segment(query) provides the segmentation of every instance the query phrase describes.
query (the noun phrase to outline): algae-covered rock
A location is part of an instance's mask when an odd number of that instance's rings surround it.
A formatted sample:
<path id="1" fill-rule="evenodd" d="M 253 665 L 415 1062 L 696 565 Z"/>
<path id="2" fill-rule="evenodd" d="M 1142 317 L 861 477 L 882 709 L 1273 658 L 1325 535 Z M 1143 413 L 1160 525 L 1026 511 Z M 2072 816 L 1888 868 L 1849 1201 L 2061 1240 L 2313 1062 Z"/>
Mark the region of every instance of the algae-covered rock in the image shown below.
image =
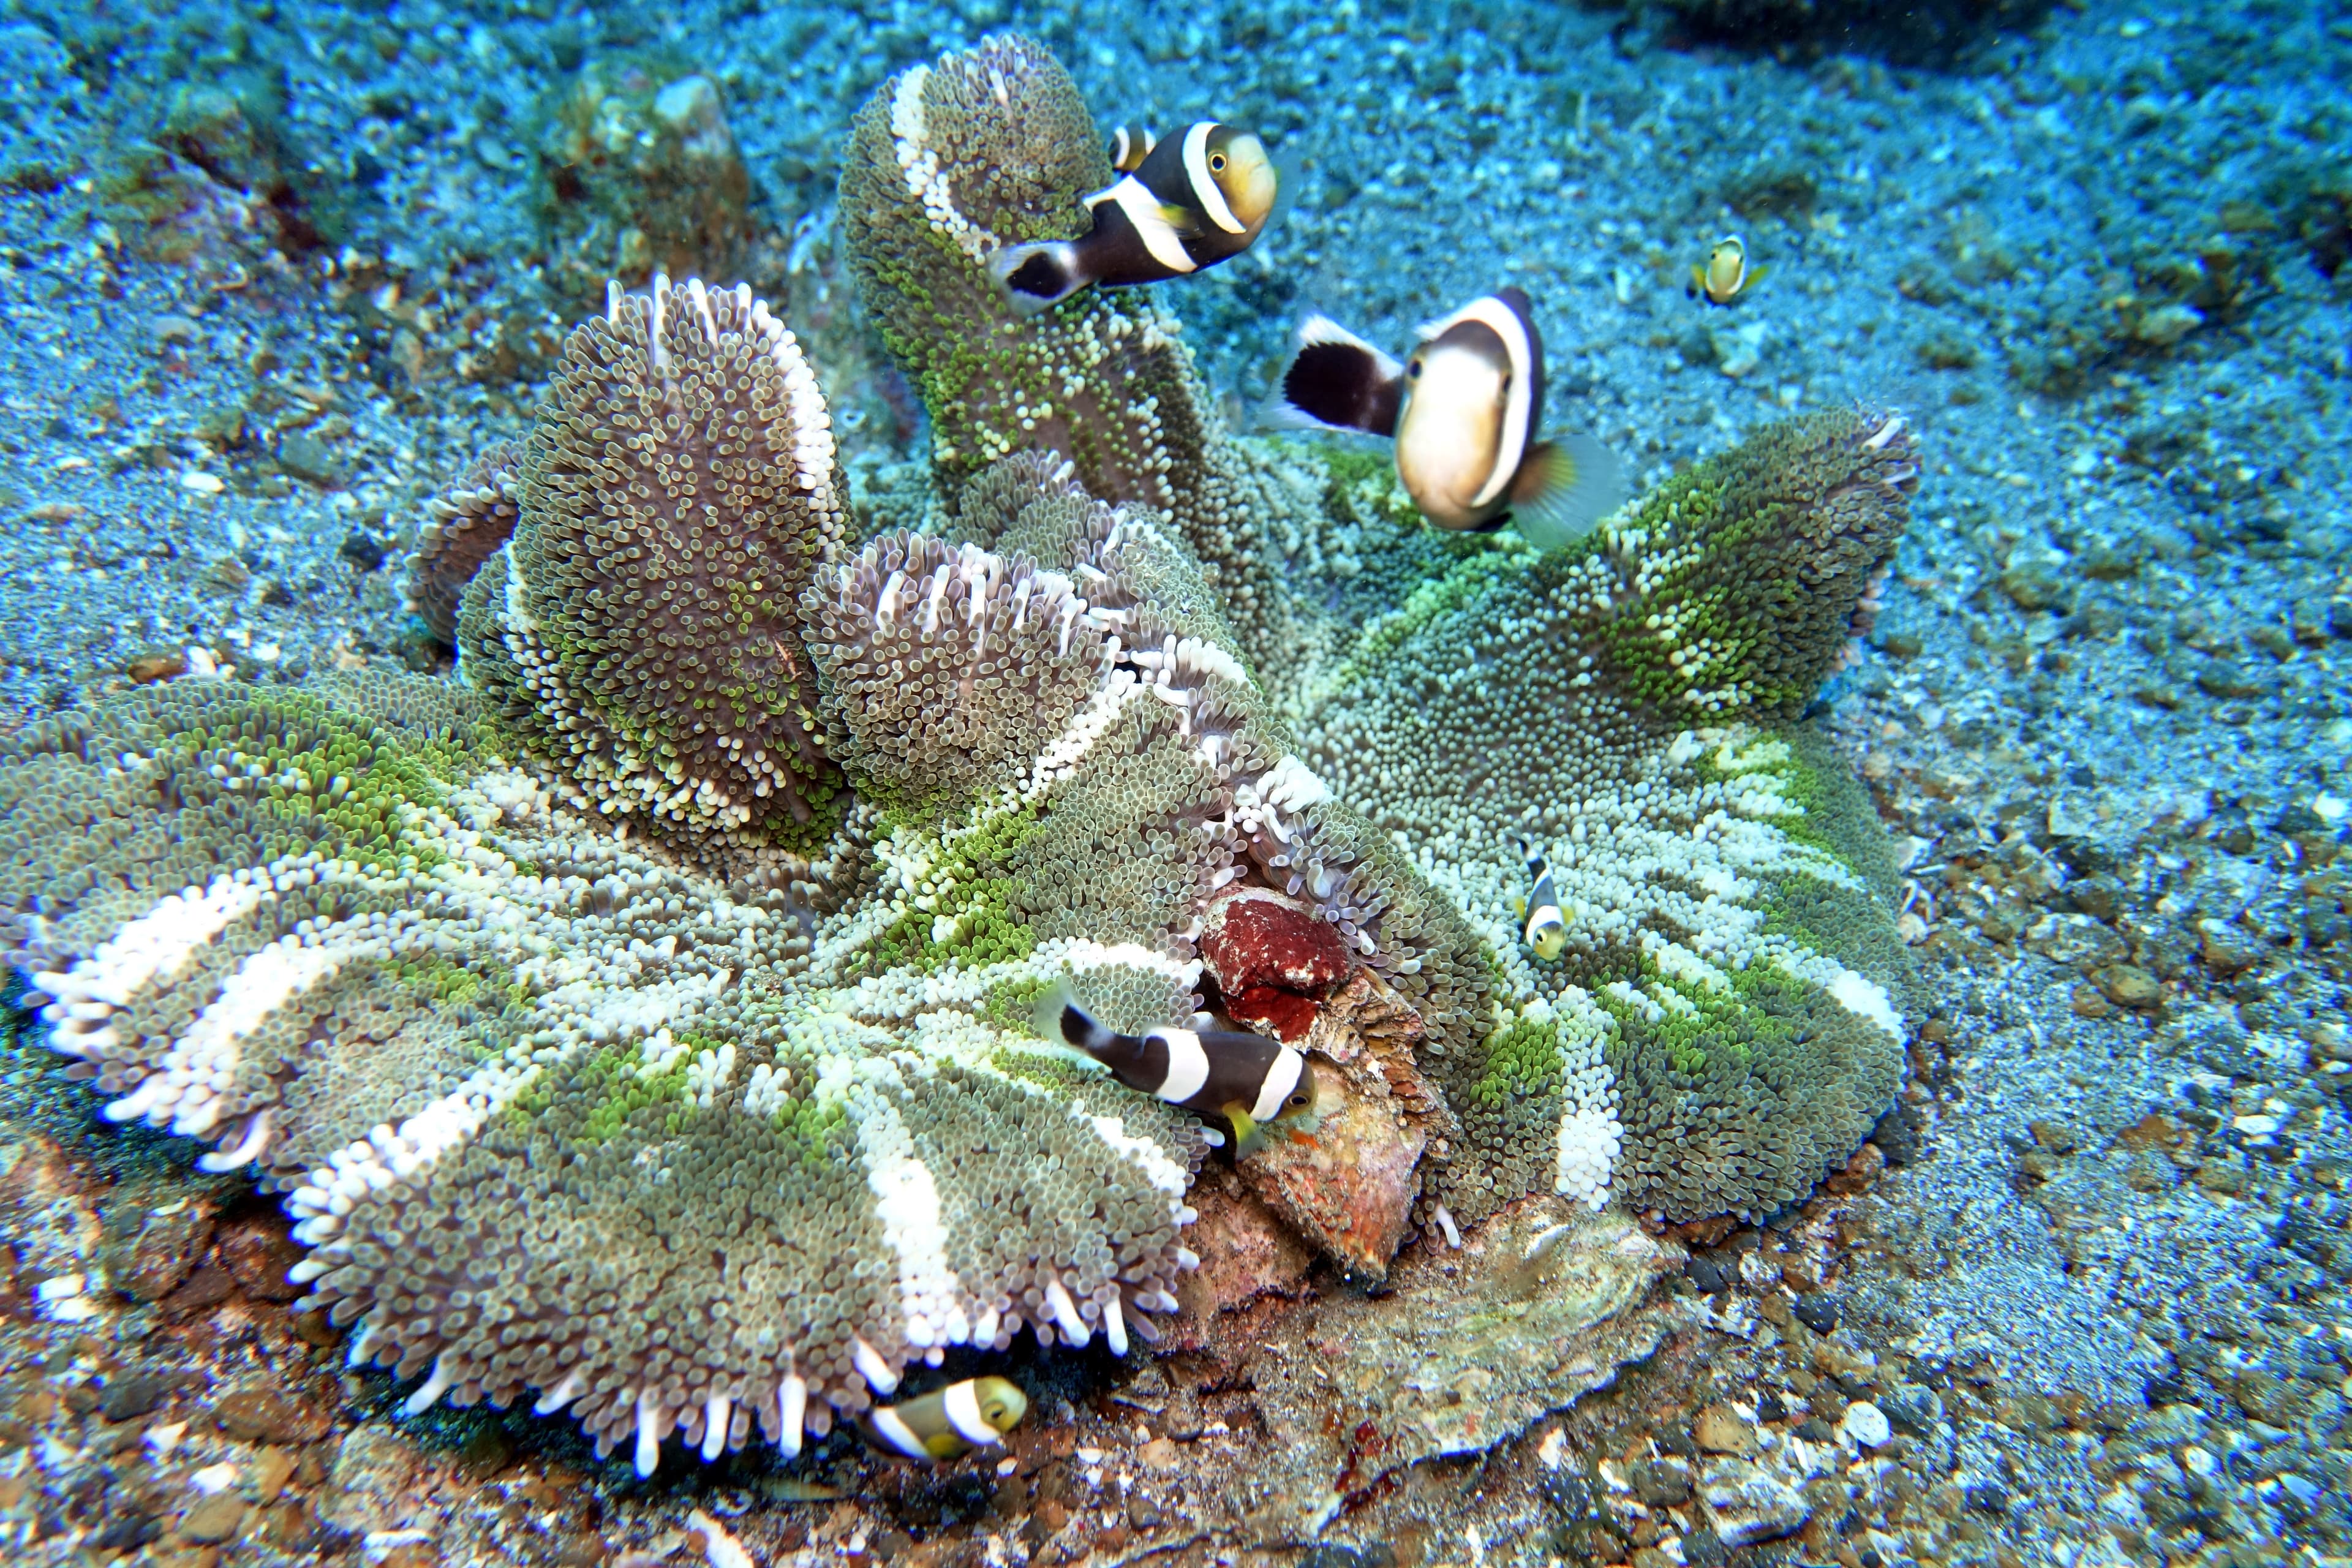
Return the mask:
<path id="1" fill-rule="evenodd" d="M 551 277 L 557 292 L 582 301 L 600 296 L 608 277 L 642 289 L 656 271 L 722 286 L 742 278 L 754 244 L 751 177 L 727 122 L 723 92 L 716 79 L 671 55 L 649 53 L 592 59 L 543 105 L 546 124 L 539 141 L 539 213 L 551 255 Z"/>

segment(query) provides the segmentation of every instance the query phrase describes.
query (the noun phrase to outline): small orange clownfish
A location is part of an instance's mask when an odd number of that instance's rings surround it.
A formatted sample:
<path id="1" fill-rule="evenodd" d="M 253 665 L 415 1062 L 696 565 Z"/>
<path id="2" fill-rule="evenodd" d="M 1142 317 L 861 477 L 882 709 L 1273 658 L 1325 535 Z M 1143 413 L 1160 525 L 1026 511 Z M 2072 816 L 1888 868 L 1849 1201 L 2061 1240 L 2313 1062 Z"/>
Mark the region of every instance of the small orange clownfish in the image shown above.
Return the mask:
<path id="1" fill-rule="evenodd" d="M 1715 243 L 1705 264 L 1693 264 L 1690 294 L 1693 299 L 1702 298 L 1717 306 L 1730 306 L 1761 281 L 1768 268 L 1748 266 L 1743 239 L 1737 234 L 1724 236 Z"/>

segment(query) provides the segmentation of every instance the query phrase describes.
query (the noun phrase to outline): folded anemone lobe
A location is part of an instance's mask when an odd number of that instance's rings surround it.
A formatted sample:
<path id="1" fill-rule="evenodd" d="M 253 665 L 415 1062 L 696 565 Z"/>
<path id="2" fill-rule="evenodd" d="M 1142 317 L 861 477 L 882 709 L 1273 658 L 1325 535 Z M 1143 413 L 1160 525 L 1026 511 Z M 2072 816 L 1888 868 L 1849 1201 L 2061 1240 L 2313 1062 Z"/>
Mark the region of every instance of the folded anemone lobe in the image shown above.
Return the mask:
<path id="1" fill-rule="evenodd" d="M 1149 289 L 1092 289 L 1033 318 L 1015 314 L 984 261 L 1001 243 L 1075 237 L 1091 221 L 1081 199 L 1112 182 L 1095 123 L 1069 75 L 1039 44 L 1005 36 L 894 76 L 859 112 L 844 161 L 839 206 L 849 255 L 866 310 L 931 415 L 937 490 L 951 498 L 992 463 L 1027 450 L 1049 453 L 1071 463 L 1077 485 L 1104 502 L 1149 504 L 1182 538 L 1255 664 L 1286 669 L 1301 634 L 1264 520 L 1319 509 L 1319 475 L 1297 472 L 1271 447 L 1231 438 L 1198 376 L 1176 320 Z"/>
<path id="2" fill-rule="evenodd" d="M 488 557 L 509 541 L 520 515 L 517 498 L 521 458 L 520 444 L 509 441 L 494 445 L 430 503 L 408 564 L 405 587 L 406 607 L 420 618 L 430 638 L 446 647 L 455 645 L 459 607 L 464 590 Z"/>
<path id="3" fill-rule="evenodd" d="M 824 399 L 793 336 L 745 289 L 714 291 L 658 278 L 645 297 L 613 292 L 609 310 L 572 333 L 520 458 L 520 517 L 507 550 L 471 586 L 460 616 L 465 670 L 538 753 L 562 761 L 582 795 L 607 814 L 645 816 L 662 827 L 806 848 L 824 840 L 838 813 L 839 770 L 824 752 L 814 679 L 801 638 L 798 595 L 844 538 L 845 499 Z"/>
<path id="4" fill-rule="evenodd" d="M 1338 794 L 1384 826 L 1490 943 L 1504 1007 L 1472 1047 L 1423 1054 L 1477 1159 L 1431 1167 L 1432 1193 L 1465 1223 L 1533 1190 L 1622 1202 L 1672 1218 L 1766 1212 L 1805 1194 L 1864 1136 L 1898 1081 L 1910 964 L 1893 931 L 1885 837 L 1843 763 L 1803 726 L 1790 722 L 1840 658 L 1853 615 L 1903 531 L 1916 465 L 1898 420 L 1836 414 L 1777 426 L 1671 480 L 1572 550 L 1470 557 L 1360 636 L 1346 667 L 1300 723 L 1301 752 Z M 1551 864 L 1568 938 L 1558 959 L 1539 963 L 1520 941 L 1524 839 Z M 1512 658 L 1492 656 L 1497 626 L 1512 627 Z"/>

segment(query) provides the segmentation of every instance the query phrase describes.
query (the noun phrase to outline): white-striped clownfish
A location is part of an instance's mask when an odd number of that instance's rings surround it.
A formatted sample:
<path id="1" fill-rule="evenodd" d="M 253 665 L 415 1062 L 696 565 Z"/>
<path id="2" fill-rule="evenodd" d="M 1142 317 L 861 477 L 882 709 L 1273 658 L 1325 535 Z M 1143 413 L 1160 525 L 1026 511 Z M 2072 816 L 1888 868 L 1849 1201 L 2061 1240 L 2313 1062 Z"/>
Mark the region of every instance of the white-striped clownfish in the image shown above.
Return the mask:
<path id="1" fill-rule="evenodd" d="M 1086 1013 L 1064 984 L 1050 992 L 1039 1002 L 1034 1024 L 1040 1036 L 1076 1047 L 1105 1065 L 1121 1083 L 1202 1114 L 1223 1117 L 1234 1130 L 1237 1155 L 1246 1157 L 1265 1145 L 1267 1124 L 1309 1115 L 1316 1105 L 1316 1079 L 1299 1050 L 1254 1033 L 1202 1032 L 1164 1026 L 1138 1036 L 1118 1034 Z"/>
<path id="2" fill-rule="evenodd" d="M 1623 500 L 1622 468 L 1610 450 L 1588 435 L 1536 440 L 1543 403 L 1543 349 L 1527 296 L 1507 287 L 1418 330 L 1420 342 L 1403 365 L 1319 313 L 1305 320 L 1265 417 L 1272 425 L 1360 431 L 1393 439 L 1399 479 L 1428 521 L 1449 531 L 1489 531 L 1511 521 L 1531 542 L 1549 549 L 1579 538 Z"/>
<path id="3" fill-rule="evenodd" d="M 1200 121 L 1180 135 L 1154 142 L 1129 174 L 1084 201 L 1093 216 L 1092 230 L 1076 240 L 1016 245 L 993 252 L 988 265 L 1017 311 L 1025 315 L 1053 305 L 1090 284 L 1109 287 L 1149 284 L 1193 272 L 1246 250 L 1262 231 L 1275 206 L 1279 183 L 1274 163 L 1256 135 L 1212 121 Z M 1125 131 L 1112 151 L 1122 158 L 1132 152 Z"/>
<path id="4" fill-rule="evenodd" d="M 1737 234 L 1724 236 L 1714 244 L 1705 265 L 1693 264 L 1690 295 L 1719 306 L 1729 306 L 1759 283 L 1769 269 L 1759 266 L 1752 268 L 1748 265 L 1743 239 Z"/>
<path id="5" fill-rule="evenodd" d="M 1134 174 L 1140 167 L 1156 144 L 1157 139 L 1148 128 L 1140 126 L 1121 126 L 1115 131 L 1108 153 L 1108 161 L 1114 171 L 1121 174 Z"/>
<path id="6" fill-rule="evenodd" d="M 870 1447 L 886 1455 L 929 1464 L 955 1459 L 984 1447 L 995 1447 L 1025 1415 L 1029 1402 L 1020 1387 L 1001 1376 L 985 1376 L 960 1382 L 896 1405 L 876 1406 L 856 1419 L 856 1428 Z"/>
<path id="7" fill-rule="evenodd" d="M 1549 962 L 1557 959 L 1566 944 L 1567 931 L 1551 870 L 1544 856 L 1529 848 L 1525 863 L 1533 886 L 1526 900 L 1525 942 L 1539 960 Z"/>

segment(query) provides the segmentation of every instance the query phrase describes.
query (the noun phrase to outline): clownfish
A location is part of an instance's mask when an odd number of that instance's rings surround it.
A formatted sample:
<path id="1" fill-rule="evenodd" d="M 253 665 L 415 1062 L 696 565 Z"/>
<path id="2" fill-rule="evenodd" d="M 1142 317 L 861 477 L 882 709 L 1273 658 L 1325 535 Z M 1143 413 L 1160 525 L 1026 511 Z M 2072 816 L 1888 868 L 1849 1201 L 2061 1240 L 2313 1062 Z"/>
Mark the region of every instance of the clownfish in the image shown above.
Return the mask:
<path id="1" fill-rule="evenodd" d="M 1025 1415 L 1029 1402 L 1020 1387 L 1001 1376 L 985 1376 L 960 1382 L 897 1405 L 875 1407 L 856 1420 L 858 1432 L 878 1453 L 929 1464 L 955 1459 L 984 1447 L 1001 1446 L 1003 1439 Z"/>
<path id="2" fill-rule="evenodd" d="M 1114 171 L 1121 174 L 1134 174 L 1140 167 L 1156 144 L 1157 139 L 1148 128 L 1122 126 L 1115 131 L 1108 154 L 1108 161 Z"/>
<path id="3" fill-rule="evenodd" d="M 1690 294 L 1719 306 L 1730 306 L 1746 291 L 1760 282 L 1768 268 L 1748 267 L 1743 239 L 1736 234 L 1724 236 L 1715 243 L 1704 266 L 1693 264 Z"/>
<path id="4" fill-rule="evenodd" d="M 1115 184 L 1084 199 L 1094 218 L 1092 230 L 1076 241 L 1023 244 L 997 250 L 988 259 L 991 271 L 1021 315 L 1044 310 L 1089 285 L 1118 287 L 1159 282 L 1216 264 L 1247 249 L 1261 233 L 1275 206 L 1279 182 L 1275 165 L 1256 135 L 1214 122 L 1201 121 L 1180 136 L 1156 142 L 1144 138 L 1149 150 Z M 1130 135 L 1123 129 L 1112 150 L 1118 160 L 1132 153 Z"/>
<path id="5" fill-rule="evenodd" d="M 1223 1116 L 1234 1129 L 1237 1156 L 1245 1157 L 1265 1146 L 1267 1124 L 1311 1113 L 1316 1104 L 1316 1082 L 1302 1053 L 1274 1039 L 1250 1033 L 1200 1032 L 1170 1026 L 1152 1029 L 1139 1037 L 1116 1033 L 1084 1012 L 1064 984 L 1048 993 L 1038 1004 L 1034 1023 L 1040 1036 L 1077 1047 L 1109 1068 L 1114 1077 L 1129 1087 L 1204 1115 Z"/>
<path id="6" fill-rule="evenodd" d="M 1589 435 L 1536 440 L 1543 402 L 1543 348 L 1525 293 L 1507 287 L 1419 329 L 1419 343 L 1403 364 L 1318 313 L 1305 320 L 1265 419 L 1273 425 L 1364 432 L 1393 439 L 1398 479 L 1428 521 L 1450 531 L 1490 531 L 1511 521 L 1530 542 L 1548 550 L 1579 538 L 1623 500 L 1622 468 L 1610 450 Z"/>
<path id="7" fill-rule="evenodd" d="M 1525 863 L 1533 886 L 1525 901 L 1526 924 L 1523 940 L 1539 961 L 1549 962 L 1558 958 L 1566 944 L 1567 931 L 1551 870 L 1543 855 L 1529 848 Z"/>

